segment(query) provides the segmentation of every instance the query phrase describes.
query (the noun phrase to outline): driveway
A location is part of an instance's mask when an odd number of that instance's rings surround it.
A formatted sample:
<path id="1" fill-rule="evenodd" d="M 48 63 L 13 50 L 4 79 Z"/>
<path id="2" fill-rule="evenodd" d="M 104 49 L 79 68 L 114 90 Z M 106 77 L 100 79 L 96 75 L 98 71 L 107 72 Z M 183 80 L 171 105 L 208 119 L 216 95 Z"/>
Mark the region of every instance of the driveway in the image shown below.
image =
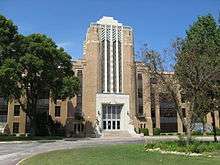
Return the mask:
<path id="1" fill-rule="evenodd" d="M 0 165 L 15 165 L 21 160 L 27 157 L 41 153 L 55 150 L 64 149 L 70 149 L 77 148 L 90 147 L 102 145 L 122 144 L 135 143 L 144 143 L 144 138 L 114 138 L 112 139 L 92 138 L 90 139 L 79 139 L 81 140 L 70 139 L 67 141 L 63 140 L 53 141 L 49 142 L 49 141 L 45 142 L 41 141 L 19 142 L 14 142 L 0 143 Z"/>
<path id="2" fill-rule="evenodd" d="M 75 139 L 62 140 L 54 141 L 36 141 L 14 142 L 0 142 L 0 165 L 15 165 L 21 160 L 30 156 L 45 152 L 62 149 L 70 149 L 88 147 L 93 147 L 101 145 L 125 144 L 136 143 L 140 143 L 156 141 L 163 141 L 178 140 L 178 136 L 149 136 L 147 137 L 139 137 L 133 138 L 135 137 L 124 138 L 126 137 L 120 138 L 99 138 Z M 196 137 L 197 140 L 208 141 L 213 141 L 213 137 L 209 136 L 211 137 Z M 218 137 L 219 142 L 220 141 L 220 137 Z"/>

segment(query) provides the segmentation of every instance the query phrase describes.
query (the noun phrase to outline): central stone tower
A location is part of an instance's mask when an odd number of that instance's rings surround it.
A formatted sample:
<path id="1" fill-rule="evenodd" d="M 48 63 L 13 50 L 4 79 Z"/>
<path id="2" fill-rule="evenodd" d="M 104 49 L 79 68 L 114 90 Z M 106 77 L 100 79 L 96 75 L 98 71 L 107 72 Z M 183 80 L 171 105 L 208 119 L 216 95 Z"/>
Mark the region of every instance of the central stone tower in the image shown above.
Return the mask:
<path id="1" fill-rule="evenodd" d="M 103 132 L 108 131 L 127 131 L 131 134 L 134 133 L 135 107 L 136 107 L 135 100 L 135 69 L 134 58 L 133 35 L 132 29 L 128 26 L 124 26 L 116 20 L 111 17 L 104 17 L 95 23 L 92 23 L 88 29 L 84 46 L 84 52 L 85 66 L 83 75 L 83 98 L 82 109 L 85 115 L 86 125 L 86 130 L 87 134 L 94 134 L 97 136 L 102 135 Z"/>

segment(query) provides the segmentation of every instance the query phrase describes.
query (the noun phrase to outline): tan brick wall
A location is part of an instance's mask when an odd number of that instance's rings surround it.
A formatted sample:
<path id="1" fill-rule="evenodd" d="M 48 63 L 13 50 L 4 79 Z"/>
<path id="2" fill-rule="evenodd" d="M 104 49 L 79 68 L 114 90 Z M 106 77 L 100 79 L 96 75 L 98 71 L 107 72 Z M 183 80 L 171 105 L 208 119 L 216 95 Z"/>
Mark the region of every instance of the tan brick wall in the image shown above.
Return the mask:
<path id="1" fill-rule="evenodd" d="M 134 123 L 132 124 L 135 124 L 136 116 L 136 86 L 135 71 L 134 54 L 133 35 L 133 33 L 131 29 L 124 29 L 123 32 L 123 93 L 129 95 L 130 103 L 130 116 L 132 119 Z"/>
<path id="2" fill-rule="evenodd" d="M 98 90 L 99 80 L 100 82 L 99 71 L 99 63 L 98 61 L 100 52 L 100 48 L 98 32 L 98 28 L 93 26 L 91 26 L 88 30 L 88 31 L 85 43 L 85 47 L 84 54 L 85 52 L 85 57 L 84 57 L 86 62 L 85 67 L 83 71 L 83 89 L 82 100 L 83 100 L 82 104 L 82 108 L 83 112 L 85 115 L 86 124 L 85 128 L 88 135 L 93 133 L 93 129 L 96 119 L 96 94 Z"/>
<path id="3" fill-rule="evenodd" d="M 20 109 L 20 115 L 18 116 L 14 116 L 14 107 L 15 105 L 19 105 L 19 104 L 14 102 L 16 101 L 12 99 L 10 99 L 8 103 L 8 110 L 7 123 L 9 127 L 10 131 L 10 133 L 13 133 L 13 124 L 14 122 L 19 123 L 19 133 L 23 134 L 27 132 L 25 132 L 26 130 L 26 113 Z"/>

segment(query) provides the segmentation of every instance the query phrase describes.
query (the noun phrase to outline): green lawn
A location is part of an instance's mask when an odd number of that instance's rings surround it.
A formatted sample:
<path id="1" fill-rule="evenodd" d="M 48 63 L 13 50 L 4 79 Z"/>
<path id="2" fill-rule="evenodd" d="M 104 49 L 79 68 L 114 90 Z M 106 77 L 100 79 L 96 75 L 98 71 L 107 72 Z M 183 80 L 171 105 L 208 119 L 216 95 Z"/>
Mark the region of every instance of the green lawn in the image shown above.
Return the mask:
<path id="1" fill-rule="evenodd" d="M 28 159 L 21 164 L 26 165 L 70 165 L 68 164 L 77 165 L 210 165 L 220 165 L 220 153 L 217 153 L 215 157 L 210 158 L 206 156 L 193 157 L 183 156 L 169 155 L 165 154 L 165 155 L 154 152 L 144 152 L 144 145 L 138 144 L 131 144 L 129 145 L 120 145 L 106 146 L 89 148 L 55 151 L 35 156 Z"/>

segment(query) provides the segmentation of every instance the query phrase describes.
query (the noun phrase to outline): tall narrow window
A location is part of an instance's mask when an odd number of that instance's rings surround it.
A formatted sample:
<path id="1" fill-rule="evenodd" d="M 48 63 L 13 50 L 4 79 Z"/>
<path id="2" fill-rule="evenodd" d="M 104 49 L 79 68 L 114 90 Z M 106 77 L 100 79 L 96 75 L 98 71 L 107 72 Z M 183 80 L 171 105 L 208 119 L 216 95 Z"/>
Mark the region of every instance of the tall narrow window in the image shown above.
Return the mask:
<path id="1" fill-rule="evenodd" d="M 13 133 L 19 133 L 19 123 L 18 122 L 14 122 L 13 125 Z"/>
<path id="2" fill-rule="evenodd" d="M 20 105 L 15 105 L 14 108 L 14 116 L 20 116 Z"/>
<path id="3" fill-rule="evenodd" d="M 60 109 L 60 106 L 56 106 L 55 109 L 55 117 L 60 117 L 61 112 L 60 111 L 61 107 Z"/>

